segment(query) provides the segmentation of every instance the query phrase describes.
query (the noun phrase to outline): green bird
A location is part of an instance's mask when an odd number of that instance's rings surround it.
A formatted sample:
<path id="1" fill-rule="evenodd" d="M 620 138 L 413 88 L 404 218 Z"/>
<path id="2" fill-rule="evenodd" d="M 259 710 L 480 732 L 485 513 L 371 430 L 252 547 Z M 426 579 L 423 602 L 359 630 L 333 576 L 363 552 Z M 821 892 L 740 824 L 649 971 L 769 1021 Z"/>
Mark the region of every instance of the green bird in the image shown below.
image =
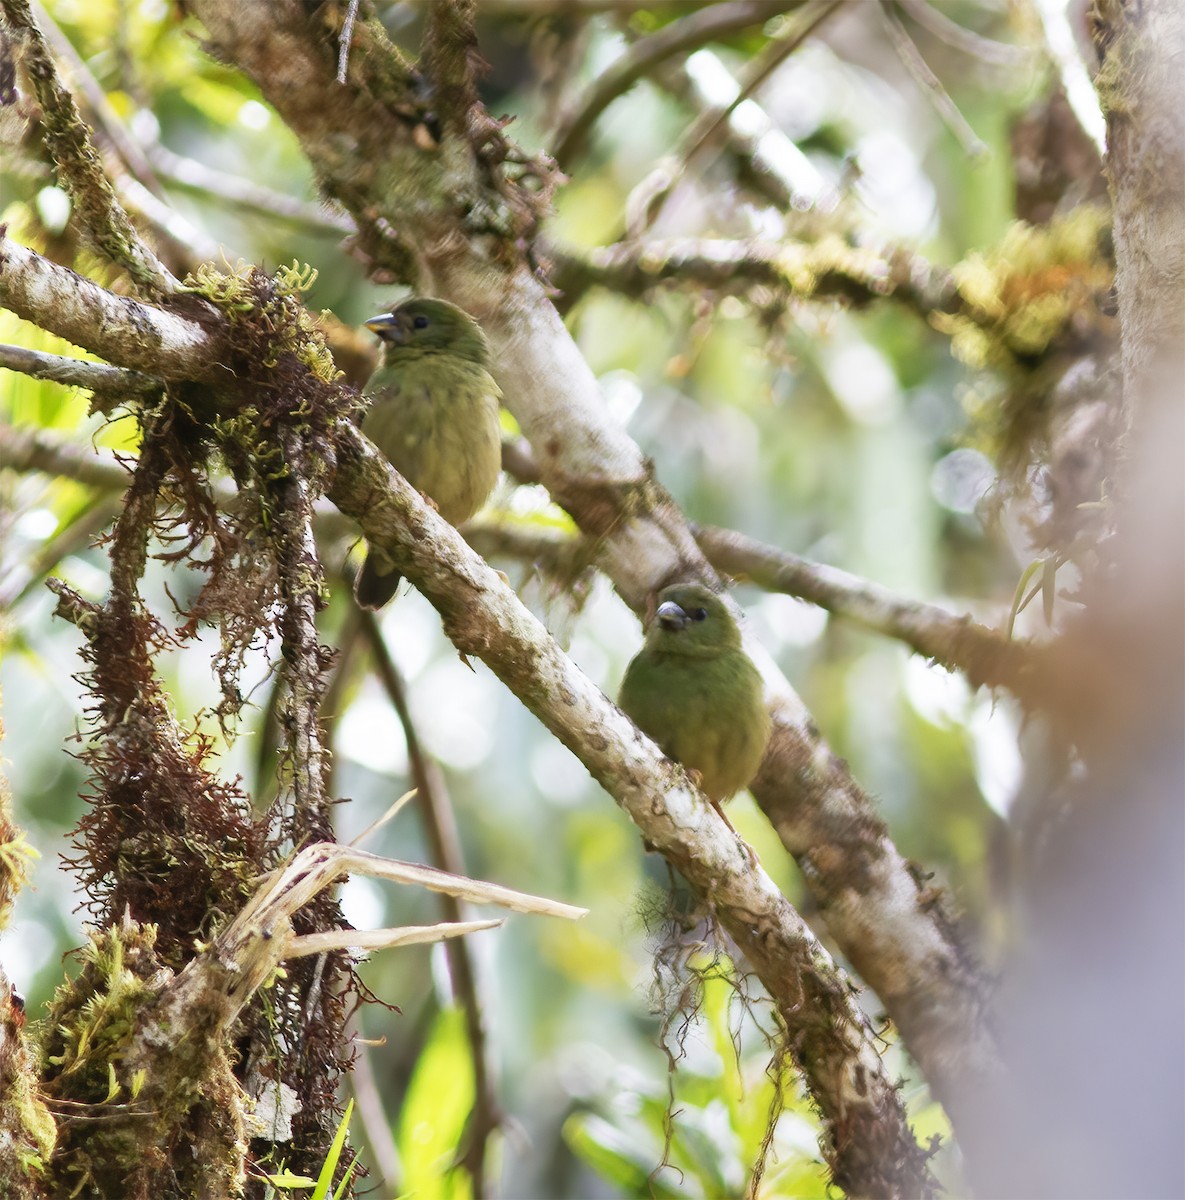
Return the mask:
<path id="1" fill-rule="evenodd" d="M 657 609 L 647 631 L 644 646 L 628 665 L 619 694 L 619 705 L 666 753 L 698 776 L 700 785 L 721 815 L 720 804 L 748 785 L 759 768 L 771 729 L 759 672 L 743 650 L 740 630 L 719 594 L 696 582 L 667 587 L 659 595 Z"/>
<path id="2" fill-rule="evenodd" d="M 361 429 L 412 485 L 425 494 L 448 522 L 459 526 L 483 505 L 498 479 L 501 458 L 499 416 L 500 390 L 489 372 L 489 346 L 479 325 L 465 311 L 443 300 L 411 297 L 365 323 L 383 342 L 383 359 L 363 390 L 371 402 Z M 355 584 L 355 596 L 360 606 L 377 610 L 395 594 L 401 578 L 385 554 L 371 545 Z"/>

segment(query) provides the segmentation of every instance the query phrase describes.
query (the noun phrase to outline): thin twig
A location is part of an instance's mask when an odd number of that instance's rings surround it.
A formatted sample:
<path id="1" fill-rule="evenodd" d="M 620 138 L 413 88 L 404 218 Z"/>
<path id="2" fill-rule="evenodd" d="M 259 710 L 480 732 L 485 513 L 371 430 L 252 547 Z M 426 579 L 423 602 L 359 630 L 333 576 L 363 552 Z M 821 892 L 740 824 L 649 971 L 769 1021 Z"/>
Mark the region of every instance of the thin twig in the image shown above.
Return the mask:
<path id="1" fill-rule="evenodd" d="M 434 860 L 444 869 L 458 875 L 464 874 L 464 863 L 456 821 L 439 766 L 422 750 L 407 700 L 403 681 L 383 639 L 375 614 L 366 611 L 361 619 L 378 675 L 404 730 L 415 791 Z M 470 1173 L 475 1200 L 481 1200 L 488 1192 L 485 1169 L 489 1139 L 501 1124 L 502 1116 L 494 1085 L 477 970 L 463 938 L 446 944 L 451 979 L 464 1013 L 474 1073 L 474 1104 L 467 1131 L 467 1144 L 460 1160 Z M 453 896 L 443 895 L 442 906 L 447 921 L 459 922 L 465 917 L 460 904 Z"/>
<path id="2" fill-rule="evenodd" d="M 751 101 L 761 112 L 764 121 L 741 124 L 733 117 L 727 124 L 727 149 L 741 168 L 737 173 L 763 202 L 786 215 L 814 205 L 833 207 L 834 201 L 817 170 L 789 137 L 777 127 L 756 101 Z M 702 70 L 693 73 L 685 62 L 674 62 L 654 76 L 656 82 L 672 95 L 700 109 L 716 109 L 718 101 L 705 84 Z M 702 50 L 700 55 L 710 55 L 710 61 L 721 73 L 729 70 L 711 50 Z M 640 193 L 646 186 L 644 181 L 633 190 Z"/>
<path id="3" fill-rule="evenodd" d="M 360 0 L 350 0 L 343 23 L 339 39 L 339 55 L 338 59 L 337 82 L 343 84 L 347 82 L 349 53 Z"/>
<path id="4" fill-rule="evenodd" d="M 348 1028 L 356 1053 L 350 1084 L 370 1149 L 381 1175 L 382 1194 L 395 1196 L 403 1194 L 403 1169 L 393 1132 L 394 1124 L 387 1114 L 375 1077 L 370 1044 L 360 1034 L 359 1015 L 356 1011 Z"/>
<path id="5" fill-rule="evenodd" d="M 974 132 L 941 82 L 928 65 L 910 36 L 891 7 L 892 0 L 881 0 L 879 9 L 895 49 L 906 69 L 928 98 L 940 117 L 968 155 L 973 158 L 981 158 L 988 153 L 987 147 Z"/>
<path id="6" fill-rule="evenodd" d="M 356 225 L 349 215 L 338 210 L 324 208 L 211 167 L 192 158 L 178 154 L 157 141 L 147 149 L 148 156 L 162 178 L 185 190 L 211 196 L 241 210 L 297 224 L 315 234 L 334 236 L 348 235 L 356 232 Z"/>
<path id="7" fill-rule="evenodd" d="M 963 53 L 994 65 L 1015 66 L 1033 62 L 1034 52 L 1027 47 L 1008 44 L 984 37 L 959 24 L 924 0 L 896 0 L 897 4 L 915 21 L 944 42 Z"/>
<path id="8" fill-rule="evenodd" d="M 673 156 L 679 165 L 668 171 L 662 191 L 650 195 L 645 210 L 645 220 L 641 227 L 631 228 L 631 236 L 636 236 L 656 221 L 666 200 L 680 181 L 711 143 L 722 128 L 728 129 L 736 109 L 751 97 L 756 91 L 819 26 L 840 7 L 841 0 L 808 0 L 807 4 L 787 18 L 781 31 L 765 45 L 760 53 L 747 64 L 739 79 L 737 92 L 724 107 L 705 111 L 684 134 Z"/>
<path id="9" fill-rule="evenodd" d="M 759 24 L 793 5 L 772 0 L 730 0 L 696 10 L 635 43 L 607 69 L 561 120 L 553 141 L 552 154 L 562 168 L 583 151 L 590 129 L 604 110 L 637 82 L 669 59 L 740 30 Z"/>
<path id="10" fill-rule="evenodd" d="M 688 167 L 702 148 L 730 118 L 740 104 L 749 99 L 779 66 L 839 7 L 841 0 L 811 0 L 787 19 L 785 25 L 778 35 L 769 41 L 759 54 L 749 62 L 738 80 L 740 86 L 736 96 L 718 113 L 704 114 L 704 129 L 693 128 L 688 137 L 689 148 L 684 156 L 684 168 Z"/>
<path id="11" fill-rule="evenodd" d="M 417 789 L 412 788 L 401 795 L 376 819 L 349 842 L 349 846 L 358 846 L 376 832 L 387 824 L 405 808 L 411 801 L 417 797 Z"/>

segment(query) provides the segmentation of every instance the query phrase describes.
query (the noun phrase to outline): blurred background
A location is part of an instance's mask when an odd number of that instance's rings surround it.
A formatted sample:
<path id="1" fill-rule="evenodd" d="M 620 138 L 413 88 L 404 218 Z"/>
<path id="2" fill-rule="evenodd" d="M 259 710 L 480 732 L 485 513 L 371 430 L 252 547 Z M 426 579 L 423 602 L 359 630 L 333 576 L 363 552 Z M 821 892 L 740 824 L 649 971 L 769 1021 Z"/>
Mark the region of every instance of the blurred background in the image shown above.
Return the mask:
<path id="1" fill-rule="evenodd" d="M 815 241 L 837 235 L 876 254 L 894 245 L 944 268 L 1001 245 L 1018 215 L 1045 222 L 1097 191 L 1097 121 L 1074 39 L 1081 15 L 1052 0 L 883 5 L 843 3 L 757 84 L 728 121 L 686 160 L 702 112 L 731 101 L 759 58 L 803 16 L 792 7 L 672 57 L 608 106 L 569 157 L 545 235 L 557 268 L 643 227 L 647 237 Z M 467 874 L 589 907 L 579 925 L 514 916 L 501 931 L 470 938 L 503 1128 L 498 1140 L 502 1192 L 511 1197 L 740 1194 L 762 1141 L 774 1092 L 761 998 L 743 1005 L 724 966 L 708 984 L 673 1077 L 661 1034 L 678 988 L 653 965 L 668 877 L 611 800 L 481 664 L 460 661 L 426 601 L 410 590 L 380 616 L 423 752 L 441 766 Z M 693 522 L 724 526 L 1003 628 L 1022 573 L 1046 551 L 1031 536 L 1044 514 L 1038 467 L 1000 432 L 1013 378 L 990 355 L 952 354 L 952 337 L 895 300 L 859 306 L 796 300 L 773 290 L 680 286 L 627 296 L 572 275 L 559 302 L 606 398 Z M 177 240 L 194 251 L 274 267 L 297 260 L 318 270 L 307 306 L 350 328 L 399 296 L 343 247 L 340 216 L 322 204 L 297 142 L 244 78 L 203 55 L 197 30 L 163 0 L 51 0 L 46 10 L 67 47 L 64 69 L 76 91 L 93 89 L 144 156 Z M 878 802 L 898 847 L 948 887 L 992 960 L 1007 936 L 1002 825 L 1032 775 L 1020 713 L 1008 695 L 973 694 L 962 679 L 813 606 L 739 584 L 752 629 L 809 705 L 824 735 Z M 43 858 L 0 945 L 0 961 L 36 1014 L 63 975 L 62 954 L 82 942 L 85 914 L 65 866 L 87 781 L 72 754 L 86 736 L 76 629 L 54 618 L 42 562 L 89 598 L 106 593 L 106 555 L 94 542 L 119 506 L 119 493 L 52 472 L 0 470 L 4 758 L 20 821 Z M 360 968 L 366 984 L 388 1006 L 360 1012 L 362 1097 L 352 1130 L 374 1181 L 419 1197 L 468 1195 L 465 1173 L 450 1172 L 473 1096 L 471 1050 L 441 947 L 382 953 Z M 554 148 L 557 122 L 633 46 L 706 5 L 485 0 L 478 9 L 486 104 L 528 153 Z M 349 841 L 412 786 L 406 731 L 363 645 L 342 664 L 330 698 L 338 838 Z M 642 631 L 603 577 L 505 557 L 494 560 L 584 671 L 612 696 Z M 179 717 L 217 739 L 219 769 L 265 804 L 273 787 L 266 724 L 272 692 L 268 646 L 247 667 L 252 705 L 229 743 L 208 714 L 220 699 L 209 663 L 219 644 L 213 629 L 160 664 Z M 73 241 L 68 198 L 54 183 L 32 135 L 8 127 L 0 177 L 0 217 L 13 236 L 63 261 L 96 269 Z M 133 452 L 135 423 L 87 416 L 87 395 L 6 372 L 0 381 L 3 420 L 88 449 Z M 824 1196 L 813 1115 L 789 1089 L 762 1195 Z M 347 918 L 361 928 L 440 920 L 436 897 L 355 878 L 341 892 Z M 573 527 L 539 487 L 503 480 L 477 526 L 561 538 Z M 797 870 L 747 795 L 729 813 L 787 896 L 811 918 Z M 332 596 L 320 629 L 331 645 L 351 629 L 353 602 L 340 573 L 355 538 L 327 522 L 322 549 Z M 1085 165 L 1039 190 L 1032 147 L 1052 108 Z M 372 852 L 432 862 L 432 841 L 414 804 L 366 841 Z M 153 562 L 147 598 L 166 620 L 196 595 L 202 576 Z M 943 1116 L 885 1033 L 920 1138 L 946 1132 Z M 393 39 L 414 54 L 423 13 L 412 3 L 376 5 Z M 0 341 L 78 353 L 2 311 Z M 961 1163 L 947 1143 L 935 1167 L 957 1190 Z M 1018 633 L 1046 634 L 1037 603 L 1017 617 Z M 655 200 L 660 174 L 686 158 L 672 187 Z M 664 1169 L 665 1114 L 678 1112 Z"/>

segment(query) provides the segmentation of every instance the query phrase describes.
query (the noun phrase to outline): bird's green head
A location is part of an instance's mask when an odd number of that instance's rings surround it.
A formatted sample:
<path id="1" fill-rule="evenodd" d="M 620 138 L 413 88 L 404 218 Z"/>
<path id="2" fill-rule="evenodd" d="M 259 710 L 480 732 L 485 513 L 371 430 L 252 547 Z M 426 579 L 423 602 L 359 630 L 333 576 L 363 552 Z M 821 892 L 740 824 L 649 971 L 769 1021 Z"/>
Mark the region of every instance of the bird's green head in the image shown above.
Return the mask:
<path id="1" fill-rule="evenodd" d="M 414 350 L 443 353 L 471 361 L 483 367 L 488 364 L 489 352 L 485 336 L 477 322 L 459 307 L 442 300 L 413 296 L 395 304 L 386 312 L 366 320 L 365 325 L 382 340 L 388 357 Z"/>
<path id="2" fill-rule="evenodd" d="M 741 648 L 741 633 L 722 597 L 698 582 L 668 586 L 659 594 L 657 608 L 647 631 L 646 642 L 651 649 L 665 653 L 705 657 Z"/>

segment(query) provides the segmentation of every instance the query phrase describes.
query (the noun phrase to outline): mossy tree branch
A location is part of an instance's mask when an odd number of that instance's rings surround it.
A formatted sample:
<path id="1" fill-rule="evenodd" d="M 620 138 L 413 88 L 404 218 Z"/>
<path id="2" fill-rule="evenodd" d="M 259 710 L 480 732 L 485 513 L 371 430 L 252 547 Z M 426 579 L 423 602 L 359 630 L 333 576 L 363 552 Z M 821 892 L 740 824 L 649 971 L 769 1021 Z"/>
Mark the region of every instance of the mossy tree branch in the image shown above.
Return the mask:
<path id="1" fill-rule="evenodd" d="M 71 197 L 77 217 L 95 249 L 121 268 L 150 296 L 169 292 L 177 288 L 177 281 L 143 241 L 119 204 L 85 124 L 69 91 L 60 81 L 54 60 L 34 19 L 28 0 L 0 0 L 0 10 L 8 27 L 22 38 L 22 61 L 42 110 L 42 132 L 62 183 Z"/>
<path id="2" fill-rule="evenodd" d="M 514 594 L 347 421 L 338 421 L 331 438 L 336 468 L 327 494 L 439 609 L 448 635 L 463 653 L 482 659 L 577 756 L 623 806 L 645 836 L 703 895 L 771 993 L 783 1018 L 794 1056 L 823 1112 L 827 1131 L 826 1153 L 837 1182 L 852 1192 L 922 1196 L 932 1189 L 924 1156 L 911 1139 L 900 1099 L 883 1070 L 872 1033 L 847 984 L 803 922 L 689 782 L 571 663 Z M 310 387 L 325 387 L 310 377 Z"/>
<path id="3" fill-rule="evenodd" d="M 686 777 L 682 769 L 668 760 L 580 673 L 508 587 L 353 428 L 343 430 L 338 445 L 338 470 L 328 494 L 440 612 L 447 635 L 463 654 L 481 658 L 616 799 L 646 838 L 704 897 L 770 993 L 787 1028 L 792 1053 L 825 1117 L 830 1145 L 824 1149 L 838 1186 L 861 1194 L 926 1195 L 933 1189 L 923 1157 L 904 1126 L 898 1098 L 885 1079 L 868 1024 L 844 993 L 842 978 L 802 921 Z"/>
<path id="4" fill-rule="evenodd" d="M 853 246 L 835 234 L 811 243 L 782 241 L 675 238 L 623 242 L 583 252 L 549 244 L 545 253 L 553 265 L 552 279 L 568 303 L 595 285 L 640 300 L 660 285 L 689 284 L 743 297 L 758 286 L 806 300 L 838 299 L 860 307 L 891 297 L 926 319 L 936 313 L 958 312 L 962 306 L 951 276 L 904 249 Z"/>
<path id="5" fill-rule="evenodd" d="M 642 612 L 652 591 L 674 579 L 716 580 L 676 505 L 648 472 L 638 446 L 606 416 L 595 377 L 564 327 L 524 250 L 539 216 L 539 198 L 514 185 L 471 145 L 451 140 L 438 148 L 424 107 L 417 103 L 406 65 L 365 21 L 356 28 L 347 87 L 336 84 L 336 34 L 311 25 L 303 9 L 292 3 L 248 7 L 225 0 L 192 0 L 191 9 L 203 22 L 217 54 L 248 72 L 297 135 L 327 191 L 351 210 L 374 263 L 458 303 L 481 320 L 496 353 L 497 375 L 508 404 L 531 443 L 542 480 L 599 547 L 599 562 L 631 605 Z M 850 822 L 853 804 L 862 829 L 877 831 L 854 858 L 845 853 L 801 858 L 812 850 L 800 837 L 787 841 L 806 866 L 812 891 L 857 898 L 841 907 L 826 905 L 835 935 L 851 958 L 862 957 L 865 977 L 877 992 L 899 996 L 902 975 L 927 1009 L 935 979 L 952 993 L 951 1011 L 966 1012 L 965 952 L 936 917 L 931 897 L 907 870 L 867 798 L 844 773 L 827 767 L 834 759 L 790 685 L 779 680 L 774 741 L 789 760 L 814 764 L 779 781 L 783 811 L 826 811 L 833 802 Z M 883 942 L 871 935 L 881 910 L 892 911 L 901 935 Z M 407 237 L 398 252 L 379 234 L 394 227 Z M 958 1041 L 976 1044 L 985 1034 L 977 1028 Z M 894 956 L 902 954 L 914 965 L 904 974 Z M 878 860 L 878 872 L 865 869 L 869 853 Z M 909 894 L 917 901 L 910 910 L 900 899 Z M 907 931 L 909 911 L 919 928 Z"/>

